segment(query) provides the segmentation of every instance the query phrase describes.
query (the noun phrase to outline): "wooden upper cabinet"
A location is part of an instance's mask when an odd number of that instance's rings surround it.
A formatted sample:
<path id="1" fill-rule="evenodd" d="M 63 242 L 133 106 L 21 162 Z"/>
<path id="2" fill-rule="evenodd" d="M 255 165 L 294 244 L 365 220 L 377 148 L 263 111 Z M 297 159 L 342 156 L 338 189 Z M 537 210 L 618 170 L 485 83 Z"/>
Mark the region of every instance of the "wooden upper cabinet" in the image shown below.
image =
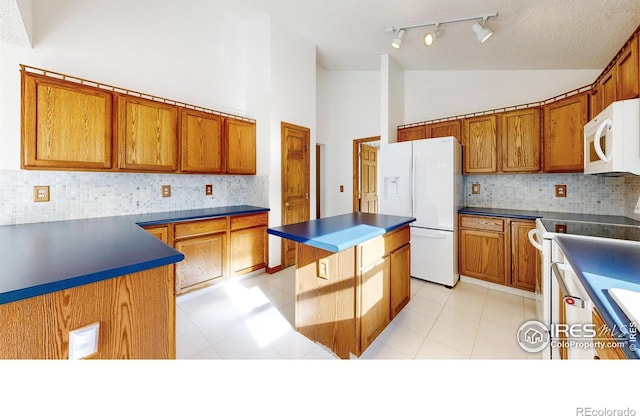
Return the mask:
<path id="1" fill-rule="evenodd" d="M 22 70 L 22 152 L 21 163 L 23 168 L 110 169 L 112 165 L 112 94 L 107 91 L 92 87 L 28 73 Z"/>
<path id="2" fill-rule="evenodd" d="M 543 168 L 545 172 L 584 172 L 584 159 L 583 151 L 584 147 L 583 128 L 587 118 L 587 93 L 582 93 L 559 100 L 544 106 L 544 132 L 543 137 L 544 159 Z"/>
<path id="3" fill-rule="evenodd" d="M 463 143 L 464 173 L 495 173 L 499 171 L 498 162 L 498 156 L 497 116 L 495 115 L 468 118 L 463 120 Z"/>
<path id="4" fill-rule="evenodd" d="M 505 113 L 500 116 L 501 123 L 500 134 L 500 139 L 502 150 L 502 172 L 536 172 L 541 170 L 541 143 L 540 108 L 531 108 L 529 109 L 510 111 Z"/>
<path id="5" fill-rule="evenodd" d="M 437 122 L 430 125 L 430 133 L 429 137 L 432 138 L 445 137 L 452 136 L 456 138 L 459 142 L 462 140 L 461 133 L 461 120 L 453 120 L 449 121 Z"/>
<path id="6" fill-rule="evenodd" d="M 256 175 L 256 128 L 255 123 L 242 120 L 226 118 L 225 121 L 225 137 L 226 157 L 226 172 L 232 174 L 247 174 Z"/>
<path id="7" fill-rule="evenodd" d="M 184 172 L 203 173 L 222 173 L 225 171 L 224 160 L 224 152 L 222 130 L 223 132 L 223 118 L 218 115 L 190 109 L 181 109 L 181 158 L 180 171 Z"/>
<path id="8" fill-rule="evenodd" d="M 130 96 L 118 95 L 118 118 L 117 122 L 118 132 L 119 168 L 130 170 L 155 171 L 176 171 L 178 156 L 178 108 L 172 105 Z"/>
<path id="9" fill-rule="evenodd" d="M 640 90 L 640 56 L 638 36 L 635 36 L 632 40 L 623 50 L 616 63 L 617 71 L 617 77 L 616 100 L 624 100 L 638 97 Z"/>
<path id="10" fill-rule="evenodd" d="M 600 100 L 601 98 L 600 107 L 601 110 L 606 108 L 617 99 L 616 95 L 617 83 L 617 68 L 613 67 L 607 72 L 601 80 L 598 87 L 600 91 L 599 90 Z"/>
<path id="11" fill-rule="evenodd" d="M 397 142 L 409 141 L 427 138 L 426 125 L 421 125 L 419 126 L 407 127 L 398 129 L 397 134 Z"/>

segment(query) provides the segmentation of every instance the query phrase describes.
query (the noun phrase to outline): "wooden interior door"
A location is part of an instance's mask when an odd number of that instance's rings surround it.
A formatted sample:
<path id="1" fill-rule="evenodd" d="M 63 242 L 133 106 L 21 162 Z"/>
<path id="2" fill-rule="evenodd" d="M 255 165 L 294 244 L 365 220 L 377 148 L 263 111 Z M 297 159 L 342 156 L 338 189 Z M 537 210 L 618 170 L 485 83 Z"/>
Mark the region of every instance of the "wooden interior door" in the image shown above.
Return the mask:
<path id="1" fill-rule="evenodd" d="M 310 185 L 310 153 L 309 149 L 310 139 L 310 129 L 282 122 L 281 127 L 282 159 L 281 159 L 282 189 L 282 225 L 291 224 L 310 220 L 310 203 L 309 199 Z M 295 264 L 295 242 L 287 239 L 282 239 L 282 267 L 285 268 Z"/>
<path id="2" fill-rule="evenodd" d="M 360 212 L 371 213 L 378 213 L 378 208 L 377 172 L 377 161 L 378 149 L 374 146 L 368 145 L 363 143 L 360 147 Z"/>

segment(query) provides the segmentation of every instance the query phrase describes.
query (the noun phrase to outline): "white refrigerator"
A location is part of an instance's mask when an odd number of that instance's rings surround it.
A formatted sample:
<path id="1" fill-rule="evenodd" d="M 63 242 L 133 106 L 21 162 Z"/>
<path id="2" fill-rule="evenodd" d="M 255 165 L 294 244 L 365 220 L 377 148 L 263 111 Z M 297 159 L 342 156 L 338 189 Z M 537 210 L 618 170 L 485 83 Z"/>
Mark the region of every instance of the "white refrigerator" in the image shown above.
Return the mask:
<path id="1" fill-rule="evenodd" d="M 463 203 L 462 148 L 459 142 L 453 137 L 442 137 L 382 145 L 379 151 L 379 172 L 381 195 L 379 202 L 379 213 L 384 214 L 415 217 L 416 221 L 411 224 L 411 276 L 451 287 L 455 286 L 459 279 L 458 266 L 458 226 L 457 213 Z"/>

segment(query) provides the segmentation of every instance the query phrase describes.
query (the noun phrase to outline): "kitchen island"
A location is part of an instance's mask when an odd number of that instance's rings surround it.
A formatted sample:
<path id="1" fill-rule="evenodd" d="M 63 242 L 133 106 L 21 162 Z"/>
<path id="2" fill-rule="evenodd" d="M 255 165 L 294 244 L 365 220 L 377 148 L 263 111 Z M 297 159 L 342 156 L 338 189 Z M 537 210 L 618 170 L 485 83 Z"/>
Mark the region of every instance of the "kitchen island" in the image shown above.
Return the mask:
<path id="1" fill-rule="evenodd" d="M 341 358 L 359 357 L 410 300 L 410 234 L 409 225 L 416 218 L 364 213 L 353 213 L 267 229 L 268 234 L 296 241 L 295 325 L 296 330 L 312 340 L 328 348 Z"/>

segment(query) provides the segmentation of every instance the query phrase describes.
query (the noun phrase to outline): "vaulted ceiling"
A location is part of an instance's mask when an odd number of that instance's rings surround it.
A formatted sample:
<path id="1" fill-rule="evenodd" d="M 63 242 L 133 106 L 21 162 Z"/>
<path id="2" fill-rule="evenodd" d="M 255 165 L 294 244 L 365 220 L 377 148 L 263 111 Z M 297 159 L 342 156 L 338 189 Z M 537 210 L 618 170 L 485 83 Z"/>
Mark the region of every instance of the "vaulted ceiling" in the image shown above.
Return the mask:
<path id="1" fill-rule="evenodd" d="M 281 23 L 317 46 L 317 63 L 323 67 L 332 70 L 365 70 L 380 69 L 380 55 L 388 54 L 406 70 L 555 69 L 603 69 L 640 23 L 640 0 L 245 0 L 248 4 L 271 15 L 272 19 Z M 421 42 L 428 28 L 409 29 L 404 35 L 400 49 L 393 49 L 390 44 L 395 34 L 384 32 L 385 27 L 413 25 L 482 15 L 489 13 L 498 13 L 497 17 L 488 19 L 487 24 L 495 33 L 484 45 L 477 42 L 471 29 L 473 21 L 440 25 L 442 35 L 428 48 Z"/>

